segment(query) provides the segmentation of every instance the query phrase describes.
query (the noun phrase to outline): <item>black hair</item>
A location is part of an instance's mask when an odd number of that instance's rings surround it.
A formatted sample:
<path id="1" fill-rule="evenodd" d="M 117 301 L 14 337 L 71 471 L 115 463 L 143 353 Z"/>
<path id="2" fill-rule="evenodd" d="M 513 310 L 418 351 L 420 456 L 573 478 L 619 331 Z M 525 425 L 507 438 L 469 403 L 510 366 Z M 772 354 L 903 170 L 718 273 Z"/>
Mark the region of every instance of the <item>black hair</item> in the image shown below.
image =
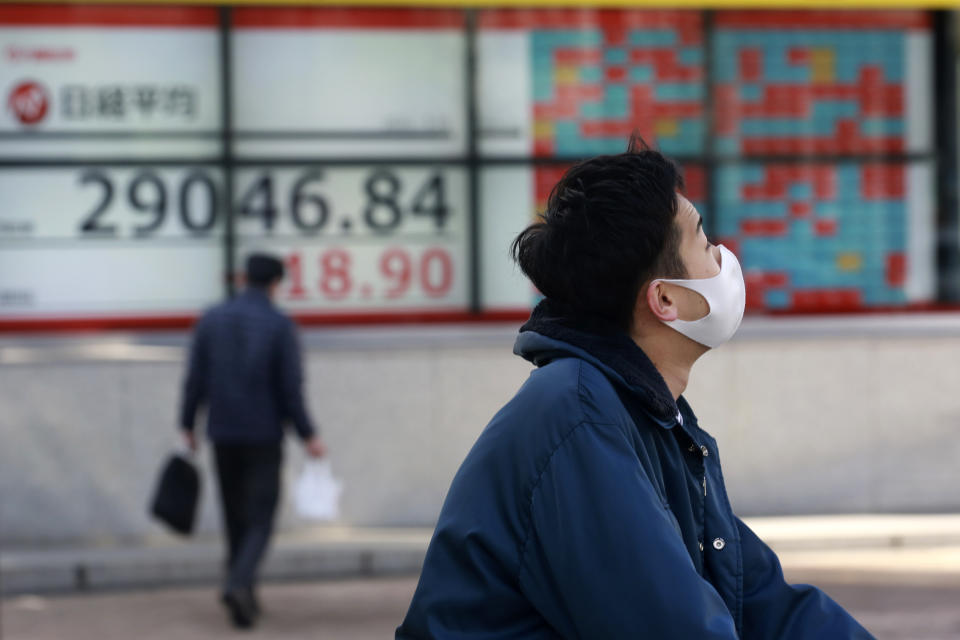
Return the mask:
<path id="1" fill-rule="evenodd" d="M 248 256 L 246 263 L 246 279 L 248 286 L 259 288 L 265 288 L 277 281 L 282 280 L 285 274 L 284 263 L 276 257 L 265 253 L 255 253 Z"/>
<path id="2" fill-rule="evenodd" d="M 512 244 L 512 255 L 524 273 L 547 298 L 578 313 L 601 318 L 624 331 L 629 331 L 640 287 L 654 277 L 682 278 L 687 276 L 679 253 L 680 231 L 675 221 L 678 208 L 677 191 L 683 188 L 682 173 L 673 161 L 647 145 L 639 135 L 633 134 L 626 153 L 594 157 L 577 164 L 566 172 L 552 190 L 546 208 L 537 221 L 519 234 Z"/>

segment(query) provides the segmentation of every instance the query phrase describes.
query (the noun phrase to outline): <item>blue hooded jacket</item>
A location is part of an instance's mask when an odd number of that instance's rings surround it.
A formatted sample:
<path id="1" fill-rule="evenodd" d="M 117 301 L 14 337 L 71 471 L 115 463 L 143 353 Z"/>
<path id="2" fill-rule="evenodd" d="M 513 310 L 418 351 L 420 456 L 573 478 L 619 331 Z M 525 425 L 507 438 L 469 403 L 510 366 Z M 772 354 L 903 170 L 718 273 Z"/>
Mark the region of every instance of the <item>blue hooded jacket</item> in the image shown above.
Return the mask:
<path id="1" fill-rule="evenodd" d="M 701 428 L 684 398 L 675 401 L 660 373 L 628 336 L 585 321 L 560 317 L 545 300 L 522 329 L 514 351 L 539 367 L 486 427 L 455 476 L 443 506 L 407 616 L 395 634 L 398 639 L 658 638 L 701 640 L 725 638 L 814 639 L 868 638 L 872 636 L 835 602 L 813 586 L 786 584 L 777 556 L 733 513 L 724 488 L 716 442 Z"/>

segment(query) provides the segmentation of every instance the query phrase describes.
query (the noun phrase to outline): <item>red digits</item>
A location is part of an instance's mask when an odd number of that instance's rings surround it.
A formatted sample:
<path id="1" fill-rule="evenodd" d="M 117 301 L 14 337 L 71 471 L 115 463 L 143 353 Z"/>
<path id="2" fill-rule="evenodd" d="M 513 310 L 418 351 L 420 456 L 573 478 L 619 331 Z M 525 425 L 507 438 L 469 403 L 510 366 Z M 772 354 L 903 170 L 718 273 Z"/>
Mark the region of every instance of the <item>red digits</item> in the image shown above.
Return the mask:
<path id="1" fill-rule="evenodd" d="M 288 294 L 291 299 L 302 299 L 307 295 L 303 283 L 303 279 L 301 255 L 298 253 L 293 253 L 286 257 L 286 265 L 291 285 Z"/>
<path id="2" fill-rule="evenodd" d="M 388 250 L 381 256 L 380 263 L 381 275 L 390 280 L 391 287 L 385 291 L 385 298 L 396 298 L 401 296 L 409 289 L 412 273 L 412 265 L 409 255 L 403 250 L 394 248 Z"/>
<path id="3" fill-rule="evenodd" d="M 352 286 L 350 274 L 351 259 L 349 253 L 340 249 L 331 249 L 320 256 L 321 269 L 320 286 L 321 290 L 326 297 L 334 299 L 342 299 L 348 295 Z"/>
<path id="4" fill-rule="evenodd" d="M 453 280 L 453 264 L 448 252 L 439 248 L 433 248 L 428 250 L 422 255 L 420 263 L 420 272 L 421 286 L 428 297 L 441 297 L 450 292 Z"/>

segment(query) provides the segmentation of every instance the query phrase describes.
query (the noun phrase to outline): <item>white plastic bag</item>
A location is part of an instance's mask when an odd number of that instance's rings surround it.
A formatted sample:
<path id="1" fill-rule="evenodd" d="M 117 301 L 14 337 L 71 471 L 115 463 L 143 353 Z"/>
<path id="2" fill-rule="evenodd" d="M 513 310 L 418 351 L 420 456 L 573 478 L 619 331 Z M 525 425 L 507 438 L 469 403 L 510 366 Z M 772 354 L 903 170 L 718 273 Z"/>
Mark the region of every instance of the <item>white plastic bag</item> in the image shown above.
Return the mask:
<path id="1" fill-rule="evenodd" d="M 297 512 L 303 518 L 319 521 L 328 521 L 337 519 L 339 515 L 339 500 L 342 490 L 342 483 L 333 476 L 330 462 L 325 458 L 318 461 L 307 461 L 296 483 L 294 494 L 294 505 Z"/>

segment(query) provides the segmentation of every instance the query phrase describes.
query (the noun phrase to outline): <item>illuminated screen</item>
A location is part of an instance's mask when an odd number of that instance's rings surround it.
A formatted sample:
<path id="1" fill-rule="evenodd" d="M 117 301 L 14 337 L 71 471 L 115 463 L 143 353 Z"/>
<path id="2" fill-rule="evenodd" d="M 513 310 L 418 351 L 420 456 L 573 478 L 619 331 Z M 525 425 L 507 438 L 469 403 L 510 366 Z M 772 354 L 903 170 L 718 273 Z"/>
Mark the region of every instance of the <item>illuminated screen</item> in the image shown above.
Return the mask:
<path id="1" fill-rule="evenodd" d="M 455 10 L 336 8 L 239 8 L 5 5 L 0 6 L 0 92 L 0 328 L 71 326 L 184 326 L 205 307 L 223 299 L 250 251 L 269 251 L 285 259 L 288 275 L 277 302 L 306 323 L 521 317 L 538 297 L 508 257 L 510 240 L 534 219 L 563 169 L 584 156 L 621 152 L 633 130 L 678 161 L 686 172 L 687 194 L 704 215 L 708 231 L 742 257 L 751 311 L 799 312 L 907 307 L 936 300 L 932 32 L 930 14 L 917 11 L 817 12 L 622 10 Z"/>

